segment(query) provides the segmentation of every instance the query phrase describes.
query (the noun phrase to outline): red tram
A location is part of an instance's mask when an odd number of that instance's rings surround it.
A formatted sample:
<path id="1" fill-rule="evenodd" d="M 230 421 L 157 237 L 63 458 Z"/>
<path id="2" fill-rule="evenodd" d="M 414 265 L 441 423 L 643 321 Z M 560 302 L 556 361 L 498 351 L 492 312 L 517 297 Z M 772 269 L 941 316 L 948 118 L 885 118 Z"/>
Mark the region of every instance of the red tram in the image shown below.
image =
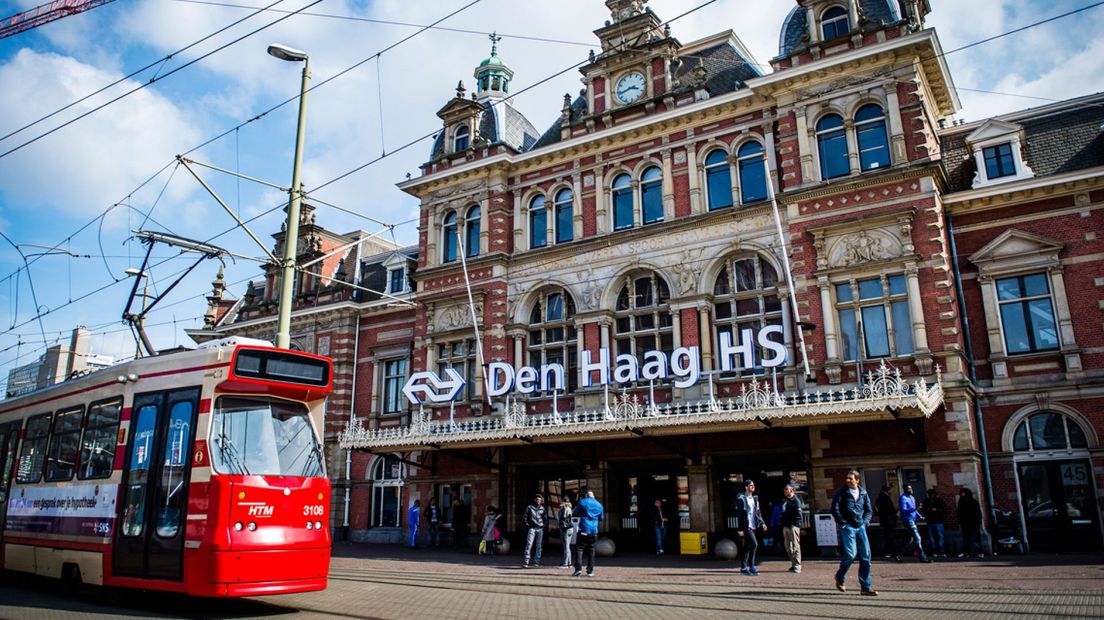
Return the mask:
<path id="1" fill-rule="evenodd" d="M 326 588 L 331 546 L 330 491 L 319 438 L 326 396 L 332 389 L 332 362 L 326 358 L 231 338 L 190 351 L 136 360 L 0 403 L 0 567 L 86 583 L 176 592 L 208 597 L 239 597 L 320 590 Z"/>

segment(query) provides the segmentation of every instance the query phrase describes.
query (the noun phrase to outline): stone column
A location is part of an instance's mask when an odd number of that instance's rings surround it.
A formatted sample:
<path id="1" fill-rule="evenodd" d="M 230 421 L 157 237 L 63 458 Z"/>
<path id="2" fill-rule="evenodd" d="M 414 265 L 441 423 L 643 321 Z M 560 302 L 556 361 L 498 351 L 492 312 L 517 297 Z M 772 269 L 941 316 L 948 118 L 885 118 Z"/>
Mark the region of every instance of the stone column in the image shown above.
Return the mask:
<path id="1" fill-rule="evenodd" d="M 673 221 L 675 218 L 675 199 L 673 183 L 672 161 L 670 148 L 666 148 L 661 151 L 662 161 L 662 194 L 664 217 L 664 221 Z"/>
<path id="2" fill-rule="evenodd" d="M 513 352 L 514 352 L 513 365 L 516 373 L 524 364 L 524 345 L 527 334 L 525 330 L 510 330 L 510 335 L 513 340 L 514 347 Z"/>
<path id="3" fill-rule="evenodd" d="M 825 365 L 825 370 L 830 383 L 839 383 L 841 379 L 841 367 L 837 328 L 831 292 L 831 284 L 827 276 L 821 276 L 817 278 L 820 291 L 822 311 L 822 317 L 826 356 Z"/>
<path id="4" fill-rule="evenodd" d="M 515 193 L 514 198 L 514 252 L 523 249 L 528 249 L 528 243 L 525 236 L 528 229 L 528 220 L 527 213 L 523 212 L 521 201 L 521 197 L 519 193 Z"/>
<path id="5" fill-rule="evenodd" d="M 901 116 L 899 100 L 895 82 L 885 85 L 886 93 L 886 112 L 890 143 L 891 164 L 901 163 L 907 160 L 905 133 Z"/>
<path id="6" fill-rule="evenodd" d="M 709 492 L 708 465 L 691 464 L 687 466 L 688 483 L 690 498 L 690 531 L 705 532 L 712 531 L 711 506 L 711 496 Z"/>
<path id="7" fill-rule="evenodd" d="M 861 167 L 857 143 L 857 138 L 853 119 L 844 119 L 844 126 L 847 144 L 850 173 L 852 175 L 858 175 L 861 171 Z"/>
<path id="8" fill-rule="evenodd" d="M 699 168 L 697 160 L 697 154 L 692 145 L 686 146 L 687 164 L 687 170 L 689 186 L 690 209 L 691 215 L 698 214 L 703 212 L 703 205 L 701 183 L 701 171 Z"/>
<path id="9" fill-rule="evenodd" d="M 572 202 L 572 216 L 573 240 L 578 240 L 583 238 L 583 212 L 582 189 L 582 177 L 581 173 L 577 171 L 572 176 L 572 189 L 573 193 Z"/>
<path id="10" fill-rule="evenodd" d="M 598 166 L 593 171 L 595 179 L 595 202 L 596 224 L 596 233 L 600 235 L 607 233 L 611 230 L 611 226 L 609 212 L 609 207 L 606 189 L 606 181 L 604 177 L 604 166 Z"/>
<path id="11" fill-rule="evenodd" d="M 906 278 L 909 308 L 912 322 L 911 328 L 913 332 L 914 347 L 918 353 L 930 351 L 926 333 L 926 326 L 918 276 L 918 266 L 911 262 L 906 264 Z"/>
<path id="12" fill-rule="evenodd" d="M 814 179 L 818 179 L 819 175 L 814 174 L 814 163 L 815 131 L 807 126 L 807 112 L 804 106 L 794 108 L 795 123 L 802 182 L 806 183 Z"/>
<path id="13" fill-rule="evenodd" d="M 713 356 L 713 334 L 711 317 L 712 305 L 704 302 L 698 304 L 697 308 L 699 317 L 699 326 L 702 362 L 702 369 L 707 372 L 713 370 L 715 367 Z"/>

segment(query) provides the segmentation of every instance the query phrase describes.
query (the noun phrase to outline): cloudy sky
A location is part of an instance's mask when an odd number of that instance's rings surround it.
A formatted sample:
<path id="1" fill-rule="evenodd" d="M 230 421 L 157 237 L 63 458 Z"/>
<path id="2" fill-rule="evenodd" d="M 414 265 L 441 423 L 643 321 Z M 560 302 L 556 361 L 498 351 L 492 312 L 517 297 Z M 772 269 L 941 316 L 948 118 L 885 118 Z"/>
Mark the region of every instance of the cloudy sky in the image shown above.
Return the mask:
<path id="1" fill-rule="evenodd" d="M 300 66 L 267 56 L 266 45 L 277 41 L 311 53 L 314 90 L 310 93 L 304 183 L 320 199 L 392 224 L 397 242 L 414 243 L 416 203 L 394 186 L 428 157 L 429 140 L 399 148 L 440 128 L 435 112 L 450 98 L 459 79 L 471 85 L 473 67 L 489 53 L 488 31 L 501 33 L 500 55 L 515 72 L 514 93 L 581 61 L 597 43 L 592 31 L 610 17 L 601 0 L 375 0 L 124 0 L 0 40 L 0 228 L 32 262 L 29 275 L 17 250 L 0 239 L 0 381 L 13 366 L 28 363 L 78 324 L 94 328 L 93 351 L 123 357 L 134 354 L 134 341 L 119 320 L 129 289 L 125 269 L 139 266 L 143 247 L 129 238 L 131 229 L 167 230 L 255 257 L 262 253 L 232 220 L 174 158 L 177 154 L 283 186 L 290 181 L 296 102 L 248 121 L 296 95 Z M 1104 71 L 1104 6 L 947 56 L 964 106 L 960 117 L 970 120 L 1102 90 Z M 1093 0 L 933 0 L 930 21 L 948 51 L 1090 4 Z M 719 0 L 671 25 L 683 44 L 731 27 L 763 64 L 777 54 L 779 29 L 794 0 Z M 151 334 L 159 348 L 191 343 L 181 330 L 199 326 L 216 264 L 201 265 L 150 314 Z M 203 177 L 242 219 L 258 216 L 287 200 L 279 191 L 203 169 Z M 515 97 L 515 105 L 541 130 L 557 117 L 564 92 L 579 92 L 579 73 L 571 70 Z M 380 230 L 372 221 L 320 206 L 318 223 L 337 231 Z M 155 290 L 168 285 L 189 260 L 162 246 L 153 252 L 163 263 L 151 270 Z M 256 263 L 240 259 L 226 268 L 236 296 L 259 271 Z M 664 20 L 677 16 L 705 0 L 652 0 L 649 5 Z M 267 245 L 281 223 L 278 209 L 249 225 Z M 23 127 L 149 65 L 146 70 L 27 129 Z M 0 0 L 0 16 L 12 15 L 42 0 Z M 387 50 L 418 29 L 456 12 L 441 25 Z M 89 115 L 23 146 L 82 114 Z M 98 111 L 90 110 L 134 90 Z M 373 162 L 336 182 L 329 181 Z"/>

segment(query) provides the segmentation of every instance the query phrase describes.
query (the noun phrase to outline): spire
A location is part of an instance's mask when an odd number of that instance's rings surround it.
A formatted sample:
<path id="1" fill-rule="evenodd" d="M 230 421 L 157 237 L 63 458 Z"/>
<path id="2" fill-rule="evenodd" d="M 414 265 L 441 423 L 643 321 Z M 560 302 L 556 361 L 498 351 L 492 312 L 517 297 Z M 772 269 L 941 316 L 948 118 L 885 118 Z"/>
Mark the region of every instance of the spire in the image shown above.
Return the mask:
<path id="1" fill-rule="evenodd" d="M 513 73 L 497 55 L 497 44 L 504 38 L 493 32 L 488 36 L 492 44 L 490 56 L 479 64 L 475 70 L 474 75 L 476 79 L 476 87 L 472 98 L 480 101 L 493 98 L 503 99 L 509 96 L 509 85 Z"/>

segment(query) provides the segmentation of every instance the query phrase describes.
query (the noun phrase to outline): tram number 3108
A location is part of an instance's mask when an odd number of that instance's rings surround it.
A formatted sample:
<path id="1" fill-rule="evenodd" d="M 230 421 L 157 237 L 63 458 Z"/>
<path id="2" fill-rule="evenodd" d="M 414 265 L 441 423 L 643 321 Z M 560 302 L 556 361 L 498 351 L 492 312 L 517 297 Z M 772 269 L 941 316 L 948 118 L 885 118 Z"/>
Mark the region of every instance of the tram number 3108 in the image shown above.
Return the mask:
<path id="1" fill-rule="evenodd" d="M 322 516 L 324 513 L 324 505 L 308 505 L 303 507 L 303 512 L 304 516 Z"/>

